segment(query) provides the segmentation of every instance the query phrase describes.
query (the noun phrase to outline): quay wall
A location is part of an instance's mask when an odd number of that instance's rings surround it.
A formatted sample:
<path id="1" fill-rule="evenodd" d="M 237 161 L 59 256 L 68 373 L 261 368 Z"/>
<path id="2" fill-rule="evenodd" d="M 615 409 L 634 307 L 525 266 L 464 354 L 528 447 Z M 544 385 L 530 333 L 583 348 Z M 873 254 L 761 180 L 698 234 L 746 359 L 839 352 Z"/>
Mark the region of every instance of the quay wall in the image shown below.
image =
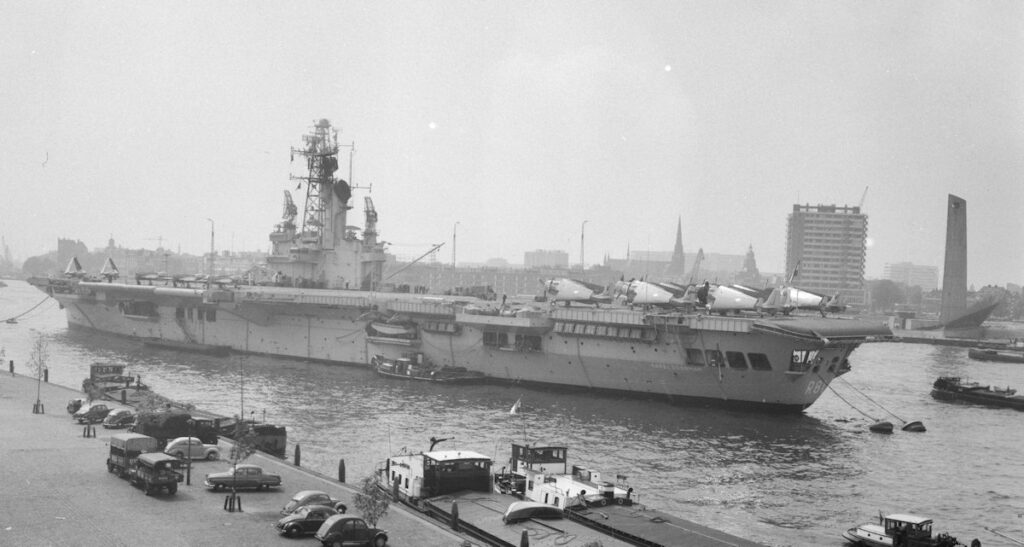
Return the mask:
<path id="1" fill-rule="evenodd" d="M 178 494 L 146 496 L 142 490 L 106 471 L 109 436 L 124 430 L 109 430 L 97 425 L 95 438 L 83 438 L 84 426 L 75 424 L 65 409 L 69 399 L 82 396 L 82 392 L 9 372 L 6 362 L 0 376 L 0 484 L 5 495 L 0 496 L 0 545 L 153 546 L 295 545 L 295 541 L 281 536 L 271 527 L 281 516 L 278 511 L 297 490 L 322 490 L 345 502 L 353 514 L 359 514 L 352 503 L 355 488 L 260 452 L 245 460 L 282 475 L 283 487 L 274 490 L 241 492 L 243 512 L 224 511 L 224 492 L 210 492 L 203 484 L 204 474 L 228 469 L 227 461 L 193 461 L 191 485 L 179 484 Z M 377 526 L 389 532 L 389 546 L 398 547 L 479 545 L 399 505 L 393 504 Z M 45 413 L 33 414 L 38 392 Z M 223 457 L 228 457 L 229 445 L 221 439 Z"/>

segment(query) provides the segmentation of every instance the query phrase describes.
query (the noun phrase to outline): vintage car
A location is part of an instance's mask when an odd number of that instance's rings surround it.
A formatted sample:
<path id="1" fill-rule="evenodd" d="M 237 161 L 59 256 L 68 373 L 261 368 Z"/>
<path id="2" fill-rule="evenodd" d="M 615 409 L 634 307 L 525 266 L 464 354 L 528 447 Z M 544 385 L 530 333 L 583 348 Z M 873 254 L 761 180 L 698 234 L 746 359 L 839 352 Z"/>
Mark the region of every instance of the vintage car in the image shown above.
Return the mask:
<path id="1" fill-rule="evenodd" d="M 196 459 L 217 460 L 220 456 L 220 451 L 217 446 L 209 444 L 204 444 L 199 438 L 193 437 L 179 437 L 169 441 L 164 449 L 164 453 L 182 459 Z"/>
<path id="2" fill-rule="evenodd" d="M 347 506 L 340 501 L 332 498 L 326 493 L 322 491 L 308 490 L 304 490 L 295 494 L 283 508 L 280 513 L 287 516 L 301 507 L 312 505 L 322 505 L 331 507 L 343 515 L 347 510 Z"/>
<path id="3" fill-rule="evenodd" d="M 135 415 L 130 409 L 114 409 L 107 414 L 102 423 L 103 427 L 107 429 L 111 429 L 126 428 L 134 422 Z"/>
<path id="4" fill-rule="evenodd" d="M 339 514 L 336 510 L 329 506 L 313 505 L 301 507 L 294 512 L 281 518 L 274 526 L 281 533 L 290 537 L 297 537 L 316 533 L 324 522 L 330 517 Z"/>
<path id="5" fill-rule="evenodd" d="M 73 416 L 79 424 L 93 424 L 102 422 L 107 415 L 111 410 L 107 405 L 100 403 L 84 404 Z"/>
<path id="6" fill-rule="evenodd" d="M 388 539 L 387 531 L 370 527 L 362 518 L 345 515 L 335 515 L 328 518 L 314 535 L 326 547 L 347 546 L 386 547 Z"/>
<path id="7" fill-rule="evenodd" d="M 147 496 L 162 489 L 166 489 L 167 493 L 173 496 L 176 492 L 178 483 L 182 482 L 184 478 L 183 474 L 179 471 L 181 467 L 181 461 L 174 457 L 160 453 L 142 453 L 130 465 L 127 475 L 133 485 L 142 486 Z"/>
<path id="8" fill-rule="evenodd" d="M 205 484 L 208 488 L 215 490 L 238 488 L 249 488 L 262 489 L 281 486 L 281 479 L 280 475 L 266 472 L 259 466 L 251 464 L 239 464 L 223 472 L 211 473 L 206 475 Z"/>

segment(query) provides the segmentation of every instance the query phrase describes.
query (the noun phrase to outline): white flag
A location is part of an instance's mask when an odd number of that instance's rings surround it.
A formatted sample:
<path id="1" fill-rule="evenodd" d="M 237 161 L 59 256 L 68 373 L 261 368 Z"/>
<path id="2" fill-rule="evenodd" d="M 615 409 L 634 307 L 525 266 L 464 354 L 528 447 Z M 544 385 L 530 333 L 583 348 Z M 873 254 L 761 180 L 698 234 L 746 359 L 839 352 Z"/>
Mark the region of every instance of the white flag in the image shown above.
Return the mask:
<path id="1" fill-rule="evenodd" d="M 510 415 L 514 415 L 517 414 L 521 405 L 521 398 L 514 403 L 509 412 Z"/>

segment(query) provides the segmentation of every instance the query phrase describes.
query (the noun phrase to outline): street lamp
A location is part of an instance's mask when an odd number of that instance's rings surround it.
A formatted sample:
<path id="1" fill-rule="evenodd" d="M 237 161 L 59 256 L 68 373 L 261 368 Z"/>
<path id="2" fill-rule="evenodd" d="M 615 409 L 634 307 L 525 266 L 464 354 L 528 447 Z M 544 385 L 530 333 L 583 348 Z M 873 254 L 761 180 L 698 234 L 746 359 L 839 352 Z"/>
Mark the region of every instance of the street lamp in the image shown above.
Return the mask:
<path id="1" fill-rule="evenodd" d="M 457 226 L 461 223 L 458 221 L 456 221 L 453 226 L 452 247 L 452 268 L 456 268 L 456 246 Z"/>
<path id="2" fill-rule="evenodd" d="M 195 421 L 192 419 L 188 419 L 187 422 L 189 434 L 189 437 L 187 445 L 187 462 L 186 485 L 191 485 L 192 450 L 192 443 Z"/>
<path id="3" fill-rule="evenodd" d="M 209 263 L 210 270 L 207 279 L 207 291 L 209 292 L 211 287 L 212 279 L 214 274 L 215 247 L 214 242 L 215 226 L 213 218 L 207 218 L 211 225 L 210 244 L 210 265 Z"/>
<path id="4" fill-rule="evenodd" d="M 585 269 L 584 252 L 584 230 L 586 223 L 587 225 L 588 220 L 584 220 L 581 224 L 580 249 L 580 263 L 581 271 Z"/>

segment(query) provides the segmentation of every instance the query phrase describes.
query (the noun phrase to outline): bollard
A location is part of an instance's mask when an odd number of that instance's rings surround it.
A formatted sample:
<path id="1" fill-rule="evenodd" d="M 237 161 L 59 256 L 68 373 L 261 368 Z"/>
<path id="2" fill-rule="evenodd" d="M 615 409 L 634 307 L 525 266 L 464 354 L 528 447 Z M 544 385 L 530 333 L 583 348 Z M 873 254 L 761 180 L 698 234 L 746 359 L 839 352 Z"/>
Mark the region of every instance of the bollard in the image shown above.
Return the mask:
<path id="1" fill-rule="evenodd" d="M 241 498 L 235 492 L 225 497 L 224 506 L 224 510 L 231 512 L 236 512 L 234 511 L 242 512 Z"/>
<path id="2" fill-rule="evenodd" d="M 457 502 L 452 502 L 451 515 L 451 526 L 454 531 L 459 532 L 459 514 Z"/>
<path id="3" fill-rule="evenodd" d="M 344 483 L 346 478 L 345 473 L 346 472 L 345 463 L 344 459 L 340 459 L 338 469 L 338 478 L 339 482 Z"/>
<path id="4" fill-rule="evenodd" d="M 12 375 L 14 375 L 14 362 L 15 361 L 11 360 L 9 362 L 9 370 Z"/>
<path id="5" fill-rule="evenodd" d="M 126 390 L 122 389 L 121 392 L 121 403 L 126 405 L 127 401 L 127 394 Z"/>
<path id="6" fill-rule="evenodd" d="M 294 464 L 296 467 L 300 467 L 301 455 L 301 446 L 298 444 L 296 444 L 294 452 Z"/>
<path id="7" fill-rule="evenodd" d="M 529 547 L 529 539 L 528 532 L 527 530 L 523 530 L 521 536 L 520 547 Z"/>
<path id="8" fill-rule="evenodd" d="M 48 368 L 44 368 L 43 371 L 43 382 L 48 383 Z"/>

